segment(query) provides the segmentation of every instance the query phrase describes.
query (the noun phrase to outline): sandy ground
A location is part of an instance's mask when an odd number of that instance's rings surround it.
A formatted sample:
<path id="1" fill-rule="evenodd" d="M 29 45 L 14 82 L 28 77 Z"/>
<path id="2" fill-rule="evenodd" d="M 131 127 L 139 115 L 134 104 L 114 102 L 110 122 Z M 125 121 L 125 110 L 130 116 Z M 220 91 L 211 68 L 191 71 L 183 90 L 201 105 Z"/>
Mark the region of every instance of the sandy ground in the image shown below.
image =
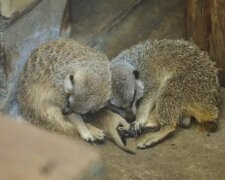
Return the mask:
<path id="1" fill-rule="evenodd" d="M 112 143 L 108 141 L 103 145 L 93 145 L 101 154 L 109 175 L 109 179 L 127 180 L 136 179 L 214 179 L 225 179 L 225 105 L 223 105 L 221 114 L 219 131 L 215 133 L 209 134 L 200 130 L 197 125 L 193 125 L 188 129 L 179 128 L 174 135 L 155 147 L 144 150 L 138 150 L 136 155 L 127 154 L 119 149 Z M 78 40 L 83 41 L 105 53 L 111 58 L 123 49 L 129 47 L 134 44 L 147 39 L 164 38 L 170 38 L 174 39 L 183 37 L 184 23 L 184 0 L 173 0 L 169 1 L 161 0 L 149 0 L 139 2 L 132 0 L 129 5 L 130 10 L 123 18 L 118 18 L 122 8 L 126 11 L 126 5 L 127 1 L 121 0 L 109 0 L 111 4 L 110 6 L 97 0 L 98 3 L 92 3 L 91 7 L 94 13 L 90 15 L 90 11 L 85 8 L 90 0 L 86 0 L 86 5 L 84 2 L 80 4 L 76 3 L 72 8 L 75 13 L 78 6 L 80 18 L 74 20 L 73 30 L 74 28 L 73 38 Z M 135 149 L 139 139 L 128 139 L 128 146 Z M 223 89 L 223 97 L 225 103 L 225 92 Z M 116 23 L 111 22 L 116 18 Z M 133 4 L 134 8 L 130 8 Z M 96 20 L 93 24 L 93 19 Z"/>

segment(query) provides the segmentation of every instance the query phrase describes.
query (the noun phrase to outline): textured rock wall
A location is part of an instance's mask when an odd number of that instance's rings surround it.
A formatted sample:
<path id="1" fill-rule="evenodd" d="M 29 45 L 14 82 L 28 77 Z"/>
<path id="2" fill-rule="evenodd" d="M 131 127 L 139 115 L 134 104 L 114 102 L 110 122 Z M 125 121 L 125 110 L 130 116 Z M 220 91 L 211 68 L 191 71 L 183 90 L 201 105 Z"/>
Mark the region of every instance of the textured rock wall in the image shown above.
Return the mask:
<path id="1" fill-rule="evenodd" d="M 94 149 L 83 142 L 76 139 L 72 139 L 51 133 L 45 131 L 30 125 L 24 123 L 18 123 L 14 120 L 0 115 L 0 146 L 1 144 L 0 153 L 0 179 L 3 180 L 59 180 L 91 179 L 96 180 L 102 180 L 106 179 L 103 165 L 99 155 Z"/>
<path id="2" fill-rule="evenodd" d="M 62 20 L 64 20 L 65 9 L 67 4 L 67 0 L 39 0 L 32 3 L 31 2 L 32 8 L 28 6 L 24 11 L 10 18 L 2 16 L 0 17 L 1 25 L 2 23 L 0 42 L 1 40 L 1 64 L 0 71 L 2 79 L 0 79 L 1 86 L 0 87 L 0 109 L 3 111 L 7 111 L 11 110 L 9 113 L 16 114 L 17 110 L 17 106 L 14 106 L 15 102 L 14 99 L 19 75 L 24 66 L 25 63 L 33 49 L 37 47 L 41 44 L 51 39 L 55 39 L 61 36 L 61 28 Z"/>
<path id="3" fill-rule="evenodd" d="M 20 1 L 16 0 L 1 0 L 0 2 L 1 6 L 0 7 L 1 15 L 9 18 L 13 16 L 14 16 L 14 14 L 24 10 L 27 7 L 36 0 L 18 0 Z"/>

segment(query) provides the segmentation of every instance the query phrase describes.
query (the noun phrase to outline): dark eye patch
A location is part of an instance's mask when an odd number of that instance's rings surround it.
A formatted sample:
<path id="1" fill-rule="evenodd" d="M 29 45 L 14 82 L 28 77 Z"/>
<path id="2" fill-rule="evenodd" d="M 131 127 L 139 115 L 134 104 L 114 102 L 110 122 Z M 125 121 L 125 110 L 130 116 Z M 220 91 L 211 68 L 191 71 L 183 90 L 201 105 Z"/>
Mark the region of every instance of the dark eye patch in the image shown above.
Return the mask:
<path id="1" fill-rule="evenodd" d="M 139 79 L 140 73 L 136 70 L 134 70 L 133 73 L 136 80 Z"/>
<path id="2" fill-rule="evenodd" d="M 69 77 L 72 84 L 74 84 L 74 77 L 75 76 L 71 75 Z"/>
<path id="3" fill-rule="evenodd" d="M 66 97 L 65 101 L 65 105 L 62 110 L 62 114 L 65 115 L 69 115 L 71 113 L 70 110 L 70 104 L 69 100 L 70 94 L 67 94 Z"/>
<path id="4" fill-rule="evenodd" d="M 66 106 L 69 106 L 70 104 L 69 100 L 70 94 L 67 94 L 66 99 Z"/>

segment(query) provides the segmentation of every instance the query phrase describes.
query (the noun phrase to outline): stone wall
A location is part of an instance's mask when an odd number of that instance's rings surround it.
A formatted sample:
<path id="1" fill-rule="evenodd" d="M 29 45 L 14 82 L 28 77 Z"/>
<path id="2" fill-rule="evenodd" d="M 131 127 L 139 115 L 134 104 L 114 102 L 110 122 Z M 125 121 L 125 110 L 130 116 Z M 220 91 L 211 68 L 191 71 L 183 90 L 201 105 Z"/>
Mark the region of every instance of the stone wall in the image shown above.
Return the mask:
<path id="1" fill-rule="evenodd" d="M 16 0 L 1 0 L 0 2 L 1 6 L 0 7 L 1 15 L 5 17 L 9 18 L 15 15 L 15 13 L 16 13 L 23 11 L 26 7 L 30 7 L 28 6 L 36 0 L 18 0 L 20 1 Z"/>
<path id="2" fill-rule="evenodd" d="M 0 146 L 1 144 L 0 153 L 0 179 L 3 180 L 59 180 L 69 180 L 82 179 L 102 180 L 106 179 L 106 173 L 102 162 L 99 153 L 92 147 L 78 139 L 65 137 L 45 131 L 24 122 L 23 123 L 19 123 L 8 117 L 2 116 L 0 113 Z"/>
<path id="3" fill-rule="evenodd" d="M 17 84 L 20 73 L 23 68 L 26 61 L 33 50 L 41 44 L 51 39 L 55 39 L 61 36 L 61 28 L 62 20 L 65 21 L 64 15 L 67 3 L 67 0 L 42 0 L 36 1 L 28 0 L 24 0 L 20 3 L 24 2 L 24 4 L 19 4 L 15 7 L 27 7 L 17 15 L 15 15 L 10 18 L 2 16 L 0 20 L 3 22 L 4 26 L 2 29 L 0 40 L 1 44 L 1 61 L 0 59 L 1 64 L 0 71 L 2 79 L 0 79 L 0 110 L 8 112 L 10 108 L 10 113 L 15 114 L 17 111 L 14 99 L 16 91 Z M 29 6 L 25 3 L 30 3 L 30 6 Z M 6 15 L 9 15 L 10 10 Z M 15 3 L 16 6 L 16 0 Z"/>

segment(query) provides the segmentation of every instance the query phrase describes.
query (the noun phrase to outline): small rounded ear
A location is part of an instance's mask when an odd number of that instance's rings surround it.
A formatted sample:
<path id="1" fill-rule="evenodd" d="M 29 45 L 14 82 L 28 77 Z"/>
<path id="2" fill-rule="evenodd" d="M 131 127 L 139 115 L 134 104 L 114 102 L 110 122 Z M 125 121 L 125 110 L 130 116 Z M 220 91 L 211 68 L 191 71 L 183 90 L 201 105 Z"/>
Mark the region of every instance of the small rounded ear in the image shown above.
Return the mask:
<path id="1" fill-rule="evenodd" d="M 135 77 L 135 79 L 139 79 L 140 74 L 137 70 L 133 70 L 133 73 Z"/>
<path id="2" fill-rule="evenodd" d="M 74 76 L 72 75 L 67 75 L 64 81 L 64 89 L 67 94 L 72 93 L 74 88 Z"/>

